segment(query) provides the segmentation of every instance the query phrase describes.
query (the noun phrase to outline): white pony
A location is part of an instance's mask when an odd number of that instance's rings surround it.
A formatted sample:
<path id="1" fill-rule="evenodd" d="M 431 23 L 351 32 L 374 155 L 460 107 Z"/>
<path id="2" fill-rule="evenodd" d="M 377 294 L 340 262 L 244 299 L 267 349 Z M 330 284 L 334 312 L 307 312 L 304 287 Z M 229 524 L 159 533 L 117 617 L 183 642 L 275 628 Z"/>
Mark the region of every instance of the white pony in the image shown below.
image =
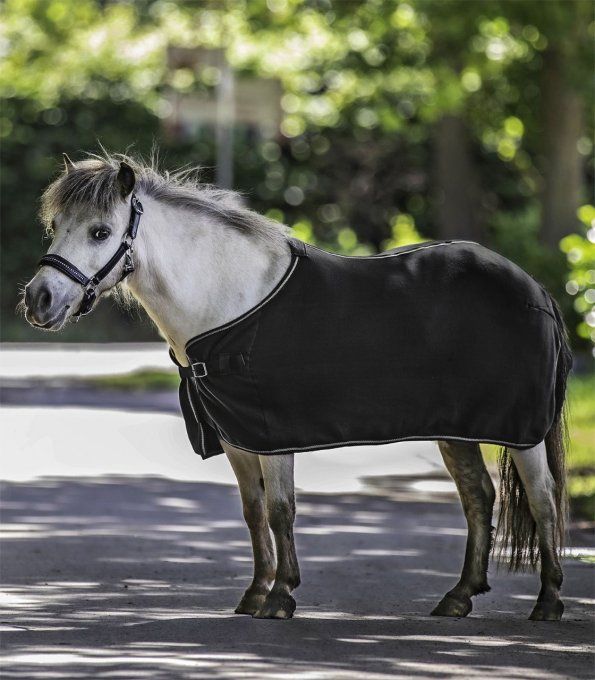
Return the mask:
<path id="1" fill-rule="evenodd" d="M 65 157 L 65 171 L 47 188 L 42 200 L 42 218 L 53 237 L 49 251 L 25 292 L 26 319 L 35 327 L 57 331 L 79 311 L 90 311 L 97 297 L 110 293 L 128 272 L 122 288 L 145 308 L 182 367 L 189 364 L 184 350 L 187 340 L 239 317 L 263 300 L 277 284 L 291 263 L 286 228 L 242 207 L 236 194 L 196 183 L 186 174 L 164 175 L 127 157 L 106 155 L 74 163 Z M 510 568 L 518 569 L 526 557 L 533 567 L 540 556 L 542 588 L 530 618 L 537 620 L 559 620 L 564 609 L 559 594 L 563 576 L 558 558 L 564 527 L 564 452 L 561 423 L 547 440 L 528 450 L 508 449 L 502 465 L 500 530 L 504 545 L 511 548 Z M 237 478 L 254 552 L 254 577 L 235 611 L 261 618 L 291 618 L 296 606 L 292 591 L 301 583 L 293 535 L 295 510 L 292 454 L 257 456 L 221 442 Z M 487 570 L 492 540 L 491 518 L 496 493 L 476 442 L 437 442 L 445 463 L 458 488 L 468 525 L 467 547 L 461 577 L 431 613 L 444 616 L 465 616 L 472 610 L 471 596 L 488 591 Z M 145 207 L 140 230 L 134 229 L 135 193 Z M 130 256 L 134 239 L 134 262 Z"/>

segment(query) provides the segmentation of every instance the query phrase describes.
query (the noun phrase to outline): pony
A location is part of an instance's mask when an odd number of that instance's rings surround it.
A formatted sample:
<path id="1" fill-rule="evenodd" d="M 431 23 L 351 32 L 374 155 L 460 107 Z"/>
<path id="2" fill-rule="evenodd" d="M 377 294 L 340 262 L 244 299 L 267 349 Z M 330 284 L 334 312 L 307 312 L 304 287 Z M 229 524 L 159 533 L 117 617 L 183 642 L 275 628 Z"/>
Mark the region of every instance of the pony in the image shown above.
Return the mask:
<path id="1" fill-rule="evenodd" d="M 291 265 L 288 228 L 246 208 L 239 194 L 204 184 L 190 171 L 162 172 L 154 165 L 128 156 L 104 154 L 75 162 L 64 156 L 65 168 L 43 193 L 40 216 L 53 240 L 39 268 L 24 290 L 25 319 L 36 328 L 58 332 L 68 321 L 92 310 L 97 300 L 112 293 L 141 304 L 169 346 L 171 355 L 182 371 L 188 370 L 189 360 L 185 350 L 188 340 L 240 318 L 270 295 Z M 541 588 L 530 618 L 534 620 L 560 620 L 565 606 L 559 596 L 563 576 L 559 559 L 565 531 L 565 391 L 571 360 L 565 329 L 554 302 L 552 312 L 560 342 L 555 367 L 555 414 L 551 427 L 540 443 L 527 449 L 504 446 L 500 456 L 500 513 L 493 541 L 492 515 L 496 496 L 494 485 L 482 458 L 479 442 L 451 439 L 437 442 L 443 460 L 457 487 L 468 528 L 465 556 L 460 579 L 433 609 L 433 616 L 464 617 L 472 611 L 472 596 L 489 591 L 487 572 L 490 554 L 498 543 L 501 556 L 507 554 L 511 571 L 540 566 Z M 294 454 L 257 455 L 220 440 L 236 477 L 254 556 L 254 576 L 234 612 L 259 618 L 290 619 L 297 607 L 292 593 L 301 583 L 293 532 L 295 515 Z"/>

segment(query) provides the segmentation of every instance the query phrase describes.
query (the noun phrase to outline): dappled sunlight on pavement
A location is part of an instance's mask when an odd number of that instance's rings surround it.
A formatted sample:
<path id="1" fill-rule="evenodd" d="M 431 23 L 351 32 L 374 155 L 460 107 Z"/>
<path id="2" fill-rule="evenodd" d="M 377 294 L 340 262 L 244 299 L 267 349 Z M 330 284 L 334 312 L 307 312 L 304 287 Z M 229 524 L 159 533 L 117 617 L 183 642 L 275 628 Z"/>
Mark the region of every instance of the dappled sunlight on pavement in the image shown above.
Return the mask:
<path id="1" fill-rule="evenodd" d="M 510 575 L 491 566 L 491 592 L 476 599 L 472 616 L 462 620 L 435 618 L 427 614 L 459 577 L 466 534 L 463 514 L 434 442 L 420 442 L 309 453 L 296 456 L 296 484 L 299 489 L 296 537 L 303 584 L 297 591 L 298 610 L 292 622 L 257 620 L 232 613 L 251 577 L 251 547 L 233 474 L 224 455 L 203 462 L 189 447 L 182 419 L 173 408 L 114 410 L 100 402 L 91 407 L 6 406 L 0 409 L 2 434 L 3 582 L 1 630 L 5 678 L 203 678 L 210 677 L 336 679 L 442 677 L 549 678 L 590 677 L 588 612 L 593 602 L 591 567 L 583 559 L 594 551 L 584 534 L 574 534 L 565 567 L 566 618 L 560 623 L 543 624 L 526 621 L 539 589 L 537 575 Z"/>
<path id="2" fill-rule="evenodd" d="M 432 607 L 456 581 L 464 548 L 464 522 L 457 504 L 447 499 L 429 504 L 356 493 L 299 495 L 296 537 L 303 584 L 297 591 L 298 609 L 292 621 L 262 621 L 232 614 L 251 575 L 250 540 L 242 519 L 237 490 L 232 486 L 209 482 L 192 483 L 155 478 L 103 477 L 78 479 L 52 478 L 5 483 L 2 492 L 5 533 L 3 541 L 3 615 L 4 677 L 191 678 L 216 677 L 268 678 L 421 678 L 446 677 L 551 678 L 588 677 L 592 666 L 588 651 L 591 627 L 588 617 L 588 564 L 567 559 L 564 593 L 568 610 L 562 623 L 534 623 L 526 620 L 539 586 L 536 575 L 491 574 L 492 592 L 477 598 L 474 613 L 466 620 L 427 617 Z"/>

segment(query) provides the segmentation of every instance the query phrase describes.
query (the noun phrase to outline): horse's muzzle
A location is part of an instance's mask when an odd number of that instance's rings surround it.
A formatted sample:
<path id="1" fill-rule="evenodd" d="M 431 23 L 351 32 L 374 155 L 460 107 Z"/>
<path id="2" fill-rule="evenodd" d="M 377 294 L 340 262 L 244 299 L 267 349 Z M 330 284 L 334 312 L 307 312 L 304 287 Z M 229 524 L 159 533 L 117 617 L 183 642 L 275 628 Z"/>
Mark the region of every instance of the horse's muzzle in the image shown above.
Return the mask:
<path id="1" fill-rule="evenodd" d="M 62 327 L 71 305 L 67 304 L 62 294 L 58 294 L 58 299 L 45 282 L 43 280 L 36 282 L 32 281 L 25 287 L 25 317 L 30 324 L 35 327 L 47 330 L 58 330 Z"/>

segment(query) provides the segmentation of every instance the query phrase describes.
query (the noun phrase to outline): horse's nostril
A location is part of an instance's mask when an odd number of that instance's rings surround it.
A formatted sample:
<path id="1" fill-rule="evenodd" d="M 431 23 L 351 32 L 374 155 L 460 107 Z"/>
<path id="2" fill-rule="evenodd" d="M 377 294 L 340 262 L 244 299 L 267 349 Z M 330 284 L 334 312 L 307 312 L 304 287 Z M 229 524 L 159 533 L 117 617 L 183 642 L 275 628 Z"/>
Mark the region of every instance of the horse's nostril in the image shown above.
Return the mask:
<path id="1" fill-rule="evenodd" d="M 51 307 L 52 297 L 50 290 L 45 286 L 41 286 L 38 293 L 38 298 L 37 302 L 38 310 L 42 313 L 46 311 Z"/>

